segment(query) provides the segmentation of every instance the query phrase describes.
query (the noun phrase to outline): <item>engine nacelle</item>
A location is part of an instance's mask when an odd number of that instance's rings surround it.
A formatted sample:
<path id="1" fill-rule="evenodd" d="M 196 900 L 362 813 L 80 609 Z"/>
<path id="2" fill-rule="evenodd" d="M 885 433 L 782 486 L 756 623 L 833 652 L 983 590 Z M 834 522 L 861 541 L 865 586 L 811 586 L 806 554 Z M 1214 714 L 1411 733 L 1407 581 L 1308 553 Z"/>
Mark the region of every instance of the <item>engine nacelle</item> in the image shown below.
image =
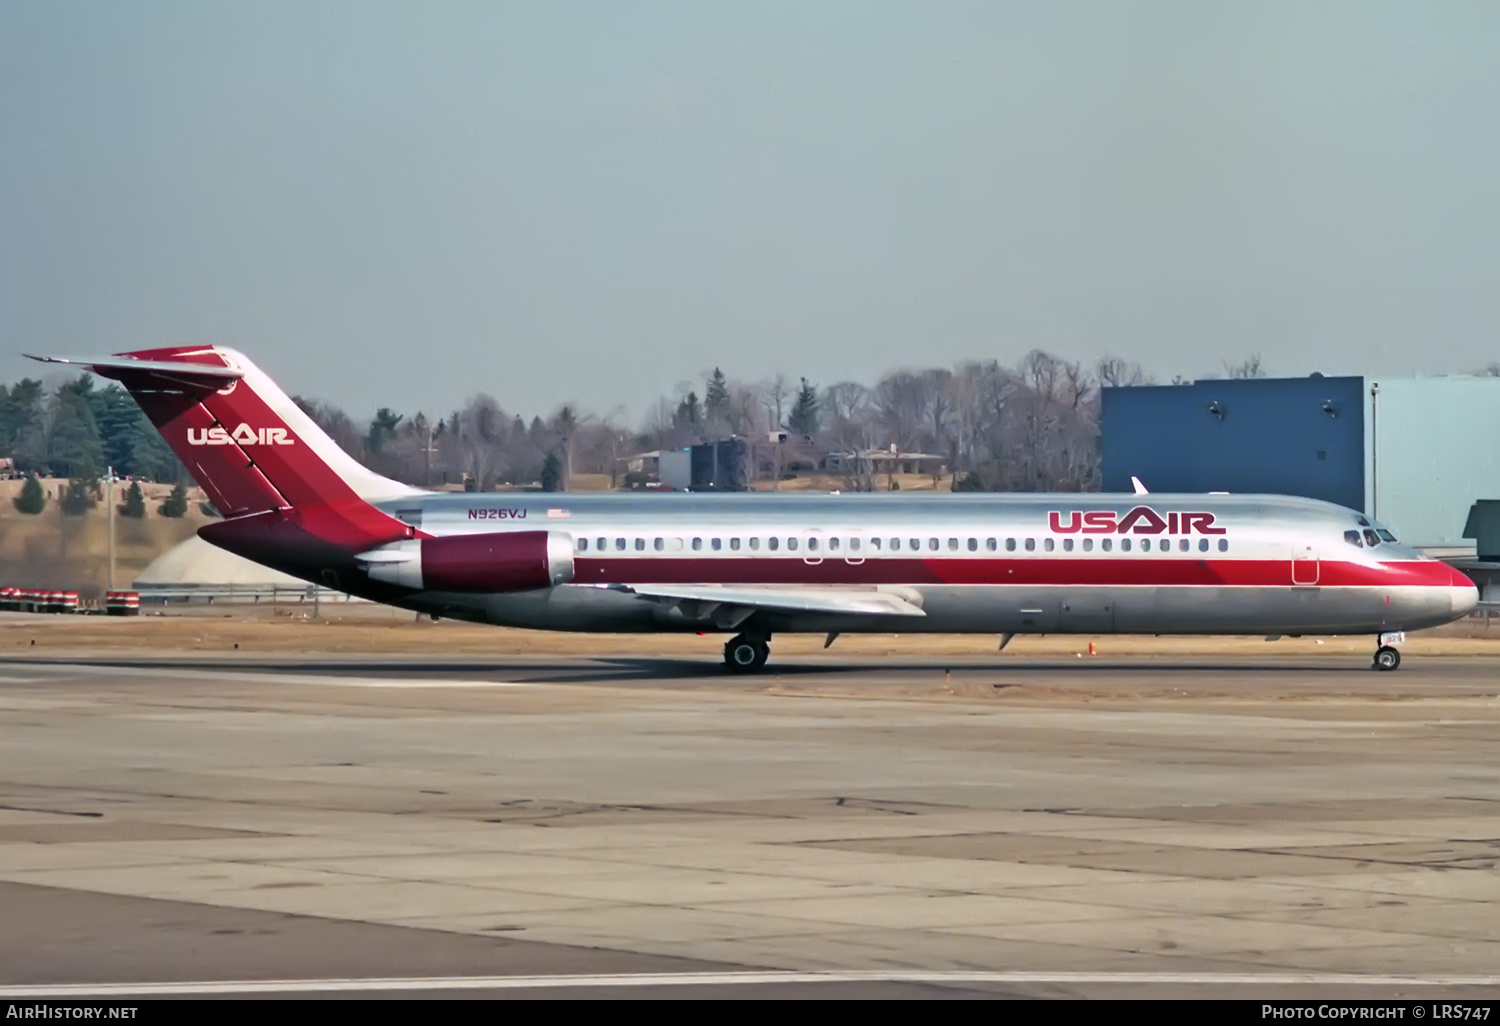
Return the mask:
<path id="1" fill-rule="evenodd" d="M 574 577 L 573 544 L 570 535 L 547 531 L 492 532 L 408 539 L 371 550 L 354 557 L 373 580 L 419 590 L 492 593 L 534 590 L 567 583 Z"/>

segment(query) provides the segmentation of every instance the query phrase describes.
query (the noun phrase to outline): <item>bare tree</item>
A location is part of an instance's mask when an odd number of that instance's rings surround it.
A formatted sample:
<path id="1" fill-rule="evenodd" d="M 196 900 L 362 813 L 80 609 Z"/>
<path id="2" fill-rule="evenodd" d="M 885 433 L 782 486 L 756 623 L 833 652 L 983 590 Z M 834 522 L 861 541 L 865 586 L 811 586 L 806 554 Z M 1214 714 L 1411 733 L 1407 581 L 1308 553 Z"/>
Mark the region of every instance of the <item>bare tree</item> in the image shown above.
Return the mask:
<path id="1" fill-rule="evenodd" d="M 1259 352 L 1250 355 L 1237 364 L 1231 364 L 1225 360 L 1224 367 L 1229 379 L 1256 379 L 1266 377 Z"/>
<path id="2" fill-rule="evenodd" d="M 1153 380 L 1138 363 L 1128 361 L 1112 355 L 1106 355 L 1096 363 L 1095 374 L 1101 386 L 1108 387 L 1131 387 L 1152 384 Z"/>
<path id="3" fill-rule="evenodd" d="M 790 394 L 790 389 L 784 374 L 778 373 L 775 377 L 761 386 L 761 391 L 768 417 L 772 423 L 771 431 L 781 430 L 785 423 L 784 405 Z"/>

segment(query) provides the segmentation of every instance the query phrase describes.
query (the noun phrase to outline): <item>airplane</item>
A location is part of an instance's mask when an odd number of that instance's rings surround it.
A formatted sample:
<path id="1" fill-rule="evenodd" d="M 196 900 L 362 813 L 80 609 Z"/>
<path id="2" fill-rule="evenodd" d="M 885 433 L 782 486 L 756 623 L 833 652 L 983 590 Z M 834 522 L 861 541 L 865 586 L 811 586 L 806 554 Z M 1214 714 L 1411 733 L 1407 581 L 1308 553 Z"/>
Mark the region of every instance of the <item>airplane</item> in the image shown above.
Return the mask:
<path id="1" fill-rule="evenodd" d="M 216 345 L 188 345 L 82 358 L 30 357 L 45 362 L 80 366 L 123 384 L 224 517 L 198 531 L 215 546 L 309 582 L 431 616 L 513 627 L 582 632 L 728 633 L 723 662 L 733 672 L 761 671 L 774 633 L 825 633 L 825 647 L 845 633 L 980 633 L 1000 635 L 1000 649 L 1021 634 L 1372 635 L 1377 641 L 1372 667 L 1395 670 L 1404 632 L 1451 622 L 1476 608 L 1478 590 L 1462 572 L 1401 544 L 1388 528 L 1357 511 L 1317 500 L 1273 495 L 1155 494 L 1133 479 L 1134 494 L 703 494 L 433 493 L 378 476 L 344 452 L 244 354 Z"/>

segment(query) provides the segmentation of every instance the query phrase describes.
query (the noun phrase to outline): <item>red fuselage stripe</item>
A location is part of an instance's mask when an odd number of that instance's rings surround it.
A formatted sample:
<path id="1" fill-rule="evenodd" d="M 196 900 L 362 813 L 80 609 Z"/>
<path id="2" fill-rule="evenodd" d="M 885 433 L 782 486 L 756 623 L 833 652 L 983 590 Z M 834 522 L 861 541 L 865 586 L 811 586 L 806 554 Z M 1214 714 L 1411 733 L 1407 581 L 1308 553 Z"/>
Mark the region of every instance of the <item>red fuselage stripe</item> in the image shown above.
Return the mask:
<path id="1" fill-rule="evenodd" d="M 862 584 L 1070 586 L 1288 586 L 1294 584 L 1315 584 L 1327 587 L 1454 587 L 1468 582 L 1448 565 L 1437 561 L 1404 561 L 1372 565 L 1329 561 L 1295 566 L 1288 560 L 1164 558 L 945 558 L 935 559 L 880 557 L 852 563 L 840 558 L 815 562 L 785 557 L 579 556 L 575 557 L 575 583 Z"/>

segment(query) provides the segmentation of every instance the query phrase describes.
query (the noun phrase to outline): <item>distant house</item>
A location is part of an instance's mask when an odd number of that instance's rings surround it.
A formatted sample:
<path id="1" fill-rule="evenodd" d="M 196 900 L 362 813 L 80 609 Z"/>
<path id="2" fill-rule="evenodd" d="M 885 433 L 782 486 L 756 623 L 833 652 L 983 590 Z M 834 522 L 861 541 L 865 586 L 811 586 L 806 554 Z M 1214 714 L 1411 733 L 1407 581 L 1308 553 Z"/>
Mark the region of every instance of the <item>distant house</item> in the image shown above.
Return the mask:
<path id="1" fill-rule="evenodd" d="M 881 475 L 902 474 L 939 476 L 948 472 L 949 457 L 938 454 L 901 451 L 893 444 L 889 449 L 871 449 L 828 454 L 826 466 L 829 471 L 853 475 L 858 474 Z"/>

